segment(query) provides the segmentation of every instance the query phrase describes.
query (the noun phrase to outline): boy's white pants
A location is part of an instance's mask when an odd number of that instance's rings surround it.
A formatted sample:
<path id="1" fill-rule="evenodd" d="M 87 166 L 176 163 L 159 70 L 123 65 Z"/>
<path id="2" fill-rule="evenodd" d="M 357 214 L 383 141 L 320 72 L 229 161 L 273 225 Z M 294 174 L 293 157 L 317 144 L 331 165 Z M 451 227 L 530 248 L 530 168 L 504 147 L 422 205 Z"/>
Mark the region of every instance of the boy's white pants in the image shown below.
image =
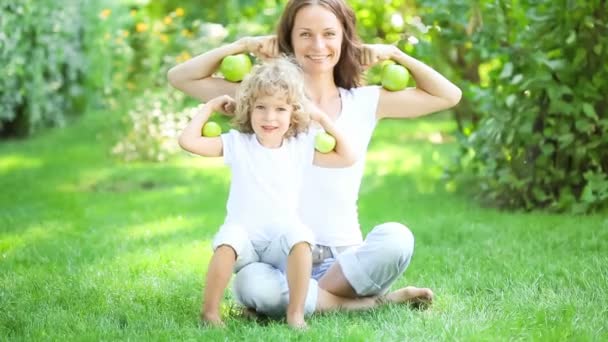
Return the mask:
<path id="1" fill-rule="evenodd" d="M 365 240 L 361 245 L 352 247 L 337 255 L 337 259 L 330 258 L 313 267 L 313 276 L 310 281 L 306 301 L 305 312 L 308 316 L 315 311 L 318 292 L 317 281 L 336 260 L 338 261 L 346 278 L 359 296 L 370 296 L 384 294 L 395 280 L 404 273 L 410 262 L 414 247 L 414 237 L 410 230 L 402 224 L 391 222 L 376 226 L 367 236 Z M 246 307 L 254 309 L 258 312 L 275 317 L 284 315 L 288 304 L 289 293 L 284 267 L 277 267 L 273 264 L 262 261 L 250 263 L 240 268 L 237 273 L 233 283 L 233 291 L 237 300 Z"/>
<path id="2" fill-rule="evenodd" d="M 294 245 L 301 242 L 306 242 L 312 245 L 313 238 L 312 232 L 300 223 L 291 223 L 280 228 L 284 232 L 271 241 L 251 241 L 244 227 L 236 224 L 224 224 L 216 234 L 213 240 L 213 251 L 222 245 L 227 245 L 233 248 L 238 256 L 233 271 L 238 275 L 240 271 L 250 265 L 257 265 L 266 266 L 282 275 L 285 294 L 281 294 L 275 289 L 259 289 L 262 291 L 272 291 L 277 298 L 284 299 L 285 303 L 278 304 L 273 307 L 269 307 L 262 305 L 255 305 L 266 308 L 263 312 L 270 316 L 279 316 L 284 315 L 288 302 L 288 286 L 284 275 L 286 271 L 287 258 Z M 309 294 L 306 299 L 305 306 L 305 312 L 314 311 L 316 304 L 316 283 L 309 285 Z M 240 297 L 238 292 L 234 291 L 236 297 L 239 302 L 244 303 Z M 310 292 L 315 292 L 311 297 Z"/>

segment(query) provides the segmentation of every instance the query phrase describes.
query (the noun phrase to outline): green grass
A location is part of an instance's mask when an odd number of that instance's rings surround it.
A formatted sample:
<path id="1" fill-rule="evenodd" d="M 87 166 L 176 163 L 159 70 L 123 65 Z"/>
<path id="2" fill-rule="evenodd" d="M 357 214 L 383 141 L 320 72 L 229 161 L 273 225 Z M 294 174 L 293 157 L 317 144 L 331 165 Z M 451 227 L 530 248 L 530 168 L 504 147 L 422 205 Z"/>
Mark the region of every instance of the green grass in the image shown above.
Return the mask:
<path id="1" fill-rule="evenodd" d="M 426 139 L 433 131 L 451 132 L 453 125 L 441 116 L 409 121 L 382 121 L 371 146 L 359 204 L 364 232 L 380 222 L 399 221 L 407 224 L 416 235 L 416 250 L 412 264 L 396 285 L 430 286 L 436 293 L 436 302 L 429 311 L 415 311 L 398 305 L 363 313 L 335 313 L 311 318 L 309 332 L 295 333 L 279 322 L 261 325 L 234 316 L 226 304 L 227 326 L 225 330 L 200 328 L 197 323 L 205 268 L 210 256 L 210 239 L 223 220 L 229 176 L 221 161 L 182 155 L 162 164 L 137 163 L 125 164 L 114 160 L 109 154 L 118 126 L 118 118 L 96 111 L 68 128 L 50 131 L 26 141 L 2 142 L 0 151 L 0 340 L 116 340 L 181 340 L 185 339 L 261 341 L 307 340 L 368 341 L 441 340 L 608 340 L 608 215 L 572 216 L 537 213 L 508 213 L 482 207 L 461 194 L 449 192 L 439 180 L 443 164 L 447 162 L 455 148 L 454 143 L 432 144 Z"/>

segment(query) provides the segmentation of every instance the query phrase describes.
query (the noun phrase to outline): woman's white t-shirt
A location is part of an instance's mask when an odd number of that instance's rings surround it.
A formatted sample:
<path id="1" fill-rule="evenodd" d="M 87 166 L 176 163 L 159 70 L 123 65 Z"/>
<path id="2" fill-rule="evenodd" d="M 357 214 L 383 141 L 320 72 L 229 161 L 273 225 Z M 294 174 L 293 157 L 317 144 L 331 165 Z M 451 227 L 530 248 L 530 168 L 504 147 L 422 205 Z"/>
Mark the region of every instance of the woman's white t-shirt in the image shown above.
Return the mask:
<path id="1" fill-rule="evenodd" d="M 376 112 L 379 100 L 380 88 L 376 86 L 367 86 L 348 90 L 340 88 L 342 107 L 341 113 L 335 122 L 352 145 L 357 154 L 358 161 L 351 167 L 334 169 L 317 167 L 310 163 L 305 171 L 301 193 L 299 211 L 302 222 L 314 232 L 316 243 L 331 246 L 344 246 L 362 243 L 362 237 L 358 217 L 357 202 L 360 186 L 364 171 L 366 152 L 374 129 L 377 123 Z"/>

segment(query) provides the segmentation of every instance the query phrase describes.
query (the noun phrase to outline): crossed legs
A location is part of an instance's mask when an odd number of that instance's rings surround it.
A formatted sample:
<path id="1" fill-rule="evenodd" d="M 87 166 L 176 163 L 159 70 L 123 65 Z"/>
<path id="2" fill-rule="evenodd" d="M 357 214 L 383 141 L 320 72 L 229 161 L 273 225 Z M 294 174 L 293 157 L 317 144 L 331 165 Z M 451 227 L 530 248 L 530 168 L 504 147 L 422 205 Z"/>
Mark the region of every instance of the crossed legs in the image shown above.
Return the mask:
<path id="1" fill-rule="evenodd" d="M 323 277 L 320 279 L 317 300 L 316 312 L 326 312 L 340 310 L 353 311 L 371 309 L 387 303 L 402 304 L 424 304 L 431 303 L 433 298 L 433 292 L 427 288 L 419 288 L 411 286 L 406 287 L 396 290 L 384 295 L 379 295 L 363 297 L 358 296 L 344 275 L 338 262 L 334 263 Z"/>
<path id="2" fill-rule="evenodd" d="M 386 223 L 375 228 L 367 237 L 364 243 L 356 249 L 344 252 L 319 280 L 309 279 L 307 303 L 314 301 L 314 309 L 308 304 L 306 314 L 339 310 L 367 310 L 387 303 L 410 304 L 431 303 L 434 294 L 430 289 L 409 286 L 388 293 L 389 286 L 404 273 L 412 257 L 414 241 L 413 236 L 407 227 L 397 223 Z M 245 267 L 237 274 L 234 284 L 234 291 L 238 300 L 245 306 L 258 312 L 273 316 L 274 313 L 285 311 L 289 296 L 284 274 L 271 266 L 259 263 L 254 263 Z M 272 293 L 269 289 L 276 289 Z"/>

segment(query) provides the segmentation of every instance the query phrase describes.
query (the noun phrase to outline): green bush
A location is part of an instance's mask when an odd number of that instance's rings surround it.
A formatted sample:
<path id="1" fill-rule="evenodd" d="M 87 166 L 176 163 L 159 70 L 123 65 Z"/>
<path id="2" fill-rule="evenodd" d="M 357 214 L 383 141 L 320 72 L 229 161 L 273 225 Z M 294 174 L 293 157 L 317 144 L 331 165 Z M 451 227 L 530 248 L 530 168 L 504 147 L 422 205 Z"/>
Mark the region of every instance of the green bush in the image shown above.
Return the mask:
<path id="1" fill-rule="evenodd" d="M 125 120 L 128 130 L 114 147 L 112 152 L 124 161 L 144 160 L 149 161 L 164 161 L 170 155 L 180 150 L 177 141 L 178 136 L 192 116 L 191 109 L 181 111 L 181 104 L 186 96 L 182 93 L 175 91 L 157 93 L 147 90 L 137 97 Z"/>
<path id="2" fill-rule="evenodd" d="M 82 83 L 86 60 L 82 46 L 83 37 L 82 32 L 84 23 L 80 12 L 84 2 L 76 0 L 61 2 L 46 0 L 22 0 L 0 5 L 0 61 L 3 71 L 0 81 L 0 135 L 27 135 L 44 126 L 60 126 L 65 123 L 68 113 L 82 107 L 84 97 Z"/>
<path id="3" fill-rule="evenodd" d="M 169 156 L 181 150 L 178 144 L 178 136 L 195 114 L 196 103 L 187 99 L 185 94 L 176 90 L 170 90 L 166 89 L 146 90 L 134 100 L 134 104 L 124 119 L 127 130 L 113 147 L 112 153 L 124 161 L 148 161 L 161 162 L 167 160 Z M 214 121 L 221 125 L 224 133 L 231 128 L 230 117 L 218 114 L 213 114 L 210 120 Z"/>
<path id="4" fill-rule="evenodd" d="M 465 91 L 466 100 L 461 108 L 467 110 L 459 118 L 463 147 L 456 172 L 464 172 L 464 177 L 484 202 L 506 208 L 546 208 L 553 211 L 588 212 L 605 206 L 608 202 L 608 119 L 606 93 L 608 89 L 608 15 L 601 1 L 578 3 L 563 1 L 504 3 L 483 0 L 472 4 L 462 1 L 440 6 L 426 16 L 443 27 L 433 33 L 438 46 L 452 46 L 449 61 L 455 69 L 461 68 L 460 79 Z"/>

